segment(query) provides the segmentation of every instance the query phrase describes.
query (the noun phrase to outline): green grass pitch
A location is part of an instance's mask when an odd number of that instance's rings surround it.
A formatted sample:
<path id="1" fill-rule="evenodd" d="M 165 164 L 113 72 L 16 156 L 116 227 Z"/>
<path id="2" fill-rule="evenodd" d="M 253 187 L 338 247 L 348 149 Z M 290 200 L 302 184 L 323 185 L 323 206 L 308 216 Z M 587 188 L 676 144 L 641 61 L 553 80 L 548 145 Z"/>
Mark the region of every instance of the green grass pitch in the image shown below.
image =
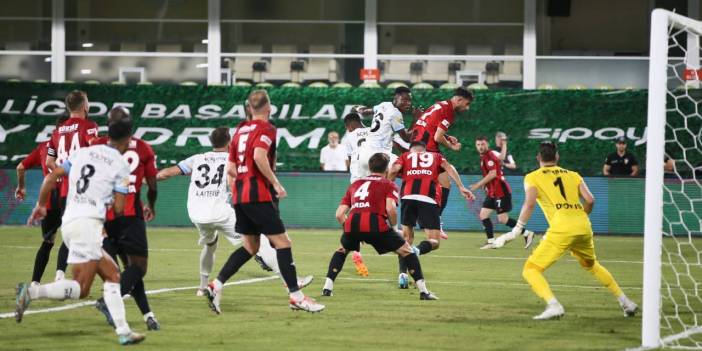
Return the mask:
<path id="1" fill-rule="evenodd" d="M 530 319 L 545 307 L 521 278 L 521 269 L 529 252 L 517 240 L 500 250 L 478 250 L 485 237 L 479 233 L 452 232 L 439 250 L 420 258 L 429 288 L 440 297 L 440 301 L 419 301 L 417 289 L 399 290 L 396 284 L 397 258 L 393 255 L 379 256 L 368 246 L 363 253 L 371 275 L 365 279 L 357 275 L 350 256 L 336 283 L 334 298 L 320 297 L 329 259 L 338 245 L 339 231 L 294 229 L 289 232 L 293 240 L 293 253 L 299 274 L 313 274 L 316 280 L 304 291 L 326 304 L 326 310 L 318 314 L 290 311 L 281 281 L 277 279 L 227 287 L 224 292 L 221 316 L 210 312 L 204 297 L 196 297 L 194 288 L 150 295 L 150 303 L 162 326 L 162 331 L 147 333 L 147 340 L 137 348 L 145 350 L 193 350 L 197 349 L 258 350 L 321 350 L 340 349 L 465 350 L 469 349 L 518 350 L 619 350 L 640 345 L 640 317 L 625 319 L 614 298 L 570 257 L 566 256 L 545 273 L 556 295 L 566 308 L 566 316 L 558 321 L 535 322 Z M 118 344 L 113 331 L 93 306 L 63 311 L 28 315 L 20 325 L 11 318 L 0 319 L 0 349 L 39 350 L 118 349 Z M 150 263 L 146 281 L 147 290 L 196 286 L 198 282 L 198 257 L 197 234 L 194 228 L 149 228 Z M 14 311 L 14 285 L 30 278 L 35 254 L 41 239 L 38 228 L 0 226 L 0 313 Z M 596 241 L 597 254 L 603 265 L 609 269 L 629 296 L 639 304 L 641 300 L 642 258 L 642 238 L 597 236 Z M 251 260 L 231 281 L 271 276 Z M 145 332 L 145 325 L 133 301 L 126 300 L 127 314 L 131 327 L 137 331 Z M 232 250 L 232 246 L 222 239 L 217 254 L 215 275 Z M 29 309 L 40 309 L 68 304 L 73 302 L 34 301 Z M 53 279 L 57 250 L 55 246 L 43 280 Z M 101 285 L 97 277 L 89 301 L 101 296 Z"/>

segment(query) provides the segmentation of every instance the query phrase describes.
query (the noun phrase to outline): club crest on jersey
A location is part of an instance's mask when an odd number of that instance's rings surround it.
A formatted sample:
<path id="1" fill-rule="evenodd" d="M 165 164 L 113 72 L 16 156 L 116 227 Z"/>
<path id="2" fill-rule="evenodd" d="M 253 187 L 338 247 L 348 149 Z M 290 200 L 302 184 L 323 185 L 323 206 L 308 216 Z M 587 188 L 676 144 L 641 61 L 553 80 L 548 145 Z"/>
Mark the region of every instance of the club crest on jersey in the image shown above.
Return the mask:
<path id="1" fill-rule="evenodd" d="M 494 166 L 494 162 L 491 160 L 490 159 L 487 163 L 488 166 L 490 167 Z"/>

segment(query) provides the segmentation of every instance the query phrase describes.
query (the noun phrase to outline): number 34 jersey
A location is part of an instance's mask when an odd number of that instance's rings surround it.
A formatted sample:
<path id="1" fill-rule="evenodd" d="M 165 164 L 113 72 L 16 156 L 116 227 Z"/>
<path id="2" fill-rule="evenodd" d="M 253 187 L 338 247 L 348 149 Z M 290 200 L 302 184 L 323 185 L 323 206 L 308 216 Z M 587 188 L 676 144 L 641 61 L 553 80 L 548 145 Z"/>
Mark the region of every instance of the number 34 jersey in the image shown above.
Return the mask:
<path id="1" fill-rule="evenodd" d="M 187 207 L 190 219 L 194 223 L 212 223 L 222 221 L 228 218 L 231 210 L 228 204 L 228 194 L 226 176 L 226 165 L 228 161 L 228 152 L 220 152 L 213 151 L 194 155 L 178 163 L 178 166 L 184 175 L 191 175 L 188 196 Z"/>
<path id="2" fill-rule="evenodd" d="M 117 150 L 107 145 L 96 145 L 75 150 L 61 166 L 68 175 L 69 186 L 65 211 L 62 219 L 64 225 L 77 218 L 94 218 L 100 220 L 105 220 L 106 206 L 113 200 L 113 192 L 127 194 L 129 185 L 129 164 Z"/>
<path id="3" fill-rule="evenodd" d="M 129 143 L 128 148 L 122 156 L 129 166 L 130 173 L 129 178 L 128 193 L 125 200 L 124 216 L 134 216 L 143 217 L 143 211 L 140 193 L 143 181 L 145 177 L 155 177 L 158 171 L 156 167 L 155 156 L 152 147 L 146 142 L 138 138 L 132 137 Z M 110 140 L 106 137 L 100 137 L 92 142 L 93 145 L 98 144 L 106 144 Z M 115 216 L 111 208 L 107 214 L 107 220 L 112 220 Z"/>

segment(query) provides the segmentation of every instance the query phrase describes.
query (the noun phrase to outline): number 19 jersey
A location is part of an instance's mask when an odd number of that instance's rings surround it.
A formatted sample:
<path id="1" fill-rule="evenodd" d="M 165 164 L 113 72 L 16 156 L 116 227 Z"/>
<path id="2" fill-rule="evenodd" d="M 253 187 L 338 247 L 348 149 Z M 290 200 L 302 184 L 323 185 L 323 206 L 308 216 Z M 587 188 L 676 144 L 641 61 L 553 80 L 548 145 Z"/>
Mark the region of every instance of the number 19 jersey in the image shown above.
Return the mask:
<path id="1" fill-rule="evenodd" d="M 228 159 L 228 152 L 218 152 L 212 151 L 194 155 L 177 164 L 183 174 L 191 175 L 188 195 L 187 208 L 191 221 L 198 224 L 219 222 L 228 219 L 231 209 L 227 203 L 229 194 L 227 189 L 226 172 L 226 166 Z"/>
<path id="2" fill-rule="evenodd" d="M 526 175 L 524 181 L 525 188 L 534 187 L 538 190 L 537 201 L 543 212 L 549 225 L 549 232 L 576 234 L 591 234 L 592 230 L 588 215 L 580 202 L 579 191 L 579 186 L 583 181 L 582 177 L 576 172 L 556 166 L 550 166 L 540 168 Z"/>
<path id="3" fill-rule="evenodd" d="M 68 181 L 69 185 L 65 211 L 62 220 L 64 225 L 78 218 L 92 218 L 104 221 L 107 204 L 112 203 L 113 192 L 118 192 L 124 194 L 128 192 L 130 170 L 128 163 L 116 149 L 106 145 L 96 145 L 74 151 L 61 166 L 68 174 Z"/>

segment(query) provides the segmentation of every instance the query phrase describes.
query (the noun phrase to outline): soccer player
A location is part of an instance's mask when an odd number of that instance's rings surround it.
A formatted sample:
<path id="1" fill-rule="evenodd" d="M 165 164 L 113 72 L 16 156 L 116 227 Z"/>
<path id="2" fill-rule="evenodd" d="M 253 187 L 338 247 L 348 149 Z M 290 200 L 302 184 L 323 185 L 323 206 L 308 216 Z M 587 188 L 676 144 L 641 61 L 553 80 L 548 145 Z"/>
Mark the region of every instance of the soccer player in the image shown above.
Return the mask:
<path id="1" fill-rule="evenodd" d="M 493 150 L 499 158 L 501 162 L 503 167 L 513 171 L 517 169 L 517 165 L 515 160 L 513 156 L 508 152 L 507 140 L 508 140 L 506 133 L 498 131 L 495 136 L 495 146 Z"/>
<path id="2" fill-rule="evenodd" d="M 225 171 L 229 154 L 228 149 L 230 138 L 229 129 L 225 127 L 220 127 L 213 130 L 209 137 L 213 147 L 212 151 L 194 155 L 182 161 L 176 165 L 159 171 L 157 175 L 157 180 L 162 181 L 177 175 L 190 175 L 190 181 L 187 206 L 190 219 L 198 229 L 200 235 L 198 243 L 202 248 L 200 256 L 200 286 L 197 292 L 197 296 L 204 296 L 215 259 L 215 253 L 220 235 L 222 235 L 235 246 L 242 244 L 242 236 L 235 231 L 236 217 L 234 210 L 228 203 L 229 194 Z M 271 247 L 266 237 L 262 235 L 258 254 L 262 257 L 263 263 L 273 271 L 280 274 L 277 262 L 275 249 Z M 298 279 L 298 284 L 301 288 L 310 284 L 313 276 L 307 276 L 302 279 Z"/>
<path id="3" fill-rule="evenodd" d="M 358 176 L 363 177 L 370 175 L 371 172 L 368 167 L 368 162 L 371 156 L 377 153 L 385 153 L 393 164 L 398 157 L 392 153 L 393 143 L 393 136 L 397 133 L 400 137 L 400 142 L 410 142 L 411 136 L 405 128 L 403 117 L 403 113 L 407 112 L 411 109 L 412 99 L 410 88 L 404 87 L 398 87 L 394 92 L 393 102 L 384 102 L 374 106 L 372 110 L 373 116 L 372 122 L 365 142 L 359 147 Z M 360 109 L 361 114 L 370 114 L 370 109 Z"/>
<path id="4" fill-rule="evenodd" d="M 60 203 L 59 189 L 55 188 L 51 192 L 49 201 L 47 204 L 47 214 L 45 218 L 41 220 L 42 238 L 42 242 L 36 254 L 32 277 L 32 284 L 39 284 L 49 260 L 50 254 L 54 244 L 56 234 L 61 224 L 61 218 L 64 204 Z M 16 167 L 17 179 L 17 187 L 15 193 L 15 198 L 20 201 L 24 200 L 26 196 L 25 174 L 27 169 L 40 166 L 44 177 L 49 173 L 46 164 L 48 142 L 42 142 Z M 63 278 L 67 267 L 68 248 L 63 242 L 60 247 L 57 262 L 57 270 L 56 279 Z M 68 118 L 62 116 L 57 121 L 56 126 L 62 123 Z"/>
<path id="5" fill-rule="evenodd" d="M 470 105 L 474 99 L 473 93 L 462 87 L 458 87 L 454 92 L 452 97 L 448 100 L 438 102 L 426 109 L 413 126 L 413 140 L 425 142 L 426 150 L 430 152 L 441 153 L 439 146 L 443 146 L 454 151 L 459 151 L 461 148 L 461 144 L 458 139 L 447 134 L 448 130 L 454 122 L 456 113 L 460 113 L 469 109 Z M 441 188 L 441 209 L 440 214 L 442 214 L 448 203 L 450 188 L 450 182 L 447 172 L 442 172 L 439 176 L 439 181 Z M 440 230 L 444 239 L 448 238 L 444 231 Z"/>
<path id="6" fill-rule="evenodd" d="M 350 172 L 350 182 L 352 183 L 361 177 L 358 170 L 359 148 L 365 143 L 369 133 L 369 129 L 362 124 L 361 118 L 358 113 L 352 112 L 344 117 L 344 124 L 347 131 L 342 141 L 348 157 L 347 166 Z M 352 256 L 352 260 L 354 263 L 357 273 L 362 276 L 368 276 L 369 272 L 367 267 L 364 262 L 360 251 L 355 251 Z"/>
<path id="7" fill-rule="evenodd" d="M 266 90 L 253 90 L 247 98 L 252 120 L 240 123 L 234 134 L 230 145 L 227 172 L 234 180 L 232 190 L 232 200 L 237 219 L 235 227 L 236 232 L 243 234 L 243 246 L 232 253 L 215 280 L 208 285 L 206 292 L 210 306 L 214 312 L 221 313 L 220 302 L 224 283 L 238 271 L 240 267 L 259 251 L 260 243 L 260 234 L 265 234 L 276 251 L 280 273 L 285 281 L 290 295 L 289 304 L 291 309 L 312 312 L 321 312 L 325 306 L 304 295 L 298 286 L 296 270 L 292 255 L 291 243 L 279 214 L 278 201 L 286 197 L 287 193 L 273 171 L 276 157 L 276 128 L 269 121 L 271 110 L 270 101 Z"/>
<path id="8" fill-rule="evenodd" d="M 83 147 L 89 146 L 93 139 L 98 136 L 98 127 L 96 123 L 88 119 L 89 103 L 86 93 L 78 90 L 74 90 L 69 93 L 65 99 L 66 108 L 69 114 L 69 118 L 56 126 L 47 145 L 47 155 L 45 161 L 46 169 L 50 172 L 64 161 L 75 151 Z M 68 182 L 68 176 L 58 180 L 57 186 L 59 197 L 58 203 L 62 211 L 64 209 L 69 186 Z M 55 280 L 63 279 L 65 270 L 57 269 Z M 67 250 L 59 249 L 59 260 L 62 261 L 64 257 L 67 257 Z"/>
<path id="9" fill-rule="evenodd" d="M 122 216 L 117 216 L 112 210 L 108 209 L 104 226 L 107 236 L 104 242 L 104 249 L 117 261 L 117 255 L 121 258 L 124 269 L 121 275 L 121 292 L 122 296 L 129 294 L 134 300 L 141 312 L 148 329 L 155 331 L 160 330 L 160 325 L 150 307 L 147 297 L 143 279 L 147 271 L 148 263 L 148 244 L 146 232 L 146 222 L 154 220 L 155 214 L 155 205 L 157 197 L 156 175 L 157 171 L 153 149 L 147 142 L 131 136 L 131 130 L 127 149 L 122 156 L 128 164 L 130 169 L 128 192 L 125 197 L 125 206 Z M 131 119 L 128 110 L 122 107 L 111 109 L 110 114 L 111 118 Z M 109 311 L 103 300 L 99 298 L 96 303 L 96 308 L 105 315 L 108 323 L 114 327 Z M 141 197 L 141 187 L 145 180 L 147 187 L 147 204 L 142 204 Z M 98 137 L 91 144 L 109 144 L 109 137 Z"/>
<path id="10" fill-rule="evenodd" d="M 403 257 L 420 293 L 420 300 L 438 300 L 436 296 L 427 290 L 419 260 L 409 244 L 396 232 L 392 228 L 397 222 L 397 212 L 398 190 L 396 185 L 386 178 L 390 159 L 386 153 L 376 153 L 369 159 L 369 168 L 372 174 L 358 180 L 351 184 L 336 211 L 336 219 L 343 227 L 343 233 L 340 238 L 341 248 L 334 252 L 329 265 L 327 276 L 322 292 L 324 296 L 332 296 L 334 281 L 343 267 L 348 251 L 359 251 L 361 241 L 372 245 L 379 254 L 394 252 Z"/>
<path id="11" fill-rule="evenodd" d="M 410 145 L 410 151 L 402 154 L 390 170 L 390 180 L 394 180 L 399 173 L 402 177 L 401 196 L 402 229 L 404 238 L 411 246 L 414 241 L 414 227 L 419 219 L 420 227 L 425 230 L 427 240 L 421 242 L 415 251 L 418 255 L 423 255 L 439 248 L 440 244 L 440 217 L 441 193 L 437 178 L 444 169 L 458 186 L 463 197 L 467 199 L 474 199 L 472 192 L 465 188 L 456 170 L 441 154 L 427 151 L 424 142 L 414 140 Z M 407 267 L 403 258 L 399 257 L 400 274 L 398 280 L 400 289 L 407 289 L 409 285 L 409 278 L 407 274 Z"/>
<path id="12" fill-rule="evenodd" d="M 487 238 L 487 243 L 481 249 L 497 248 L 502 246 L 496 246 L 493 226 L 490 216 L 494 210 L 497 212 L 497 217 L 499 222 L 513 228 L 517 225 L 517 221 L 507 215 L 512 210 L 511 189 L 502 172 L 501 162 L 498 156 L 489 149 L 489 143 L 487 137 L 483 136 L 478 136 L 475 142 L 476 148 L 481 158 L 481 167 L 483 178 L 478 182 L 471 185 L 470 190 L 475 191 L 482 188 L 486 189 L 486 197 L 482 205 L 479 217 L 482 222 Z M 533 240 L 533 232 L 523 228 L 519 234 L 523 236 L 525 240 L 525 248 L 529 247 Z M 513 233 L 496 243 L 504 245 L 508 238 L 514 239 Z"/>
<path id="13" fill-rule="evenodd" d="M 119 114 L 110 116 L 108 120 L 108 135 L 110 139 L 108 145 L 97 145 L 76 150 L 47 176 L 40 190 L 39 199 L 29 219 L 28 224 L 44 218 L 46 214 L 46 206 L 51 190 L 56 184 L 59 178 L 67 175 L 70 184 L 66 207 L 62 220 L 62 236 L 69 249 L 68 263 L 72 264 L 72 274 L 73 280 L 63 279 L 52 283 L 30 286 L 25 283 L 18 283 L 16 301 L 16 321 L 21 322 L 24 313 L 32 300 L 41 299 L 50 299 L 59 300 L 84 298 L 88 296 L 94 278 L 97 273 L 103 280 L 103 294 L 105 302 L 114 320 L 119 341 L 122 345 L 138 343 L 144 340 L 144 336 L 131 331 L 126 319 L 124 305 L 120 291 L 120 274 L 117 265 L 102 248 L 103 239 L 102 234 L 107 203 L 113 202 L 112 207 L 115 213 L 119 215 L 123 212 L 125 196 L 128 192 L 129 180 L 129 166 L 122 155 L 127 150 L 133 123 L 129 117 Z"/>
<path id="14" fill-rule="evenodd" d="M 592 227 L 588 217 L 594 205 L 594 198 L 581 176 L 576 172 L 565 169 L 558 166 L 559 157 L 556 145 L 550 141 L 543 141 L 540 146 L 537 158 L 541 167 L 525 176 L 524 183 L 526 196 L 517 224 L 512 230 L 518 234 L 530 219 L 536 203 L 541 207 L 549 225 L 546 235 L 526 261 L 522 274 L 524 278 L 530 285 L 533 291 L 547 303 L 545 311 L 533 319 L 540 320 L 558 318 L 564 315 L 564 308 L 555 297 L 542 273 L 547 269 L 568 251 L 577 259 L 582 267 L 589 272 L 616 297 L 626 316 L 634 316 L 639 307 L 625 295 L 609 271 L 598 262 L 595 255 Z"/>

